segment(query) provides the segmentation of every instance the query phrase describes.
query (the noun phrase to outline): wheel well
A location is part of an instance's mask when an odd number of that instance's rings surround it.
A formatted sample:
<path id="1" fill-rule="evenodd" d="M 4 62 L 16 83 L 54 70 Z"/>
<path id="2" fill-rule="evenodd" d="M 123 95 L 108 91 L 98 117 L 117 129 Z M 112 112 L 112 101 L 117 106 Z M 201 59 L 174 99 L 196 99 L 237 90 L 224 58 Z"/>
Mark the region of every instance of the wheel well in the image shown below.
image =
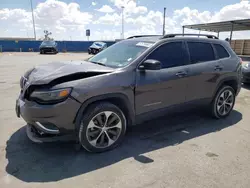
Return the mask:
<path id="1" fill-rule="evenodd" d="M 129 125 L 133 124 L 133 116 L 131 112 L 131 110 L 127 103 L 128 103 L 125 99 L 118 97 L 111 97 L 107 98 L 96 100 L 87 104 L 88 105 L 83 107 L 85 108 L 80 109 L 80 110 L 77 115 L 75 121 L 77 126 L 80 122 L 78 121 L 81 115 L 82 114 L 83 114 L 93 105 L 97 103 L 105 102 L 109 102 L 115 105 L 120 108 L 123 112 L 125 116 L 128 121 L 127 124 Z M 78 115 L 79 116 L 79 117 L 78 119 Z"/>
<path id="2" fill-rule="evenodd" d="M 109 98 L 103 101 L 109 102 L 115 105 L 120 108 L 123 112 L 128 121 L 128 124 L 131 125 L 131 121 L 132 121 L 129 113 L 129 109 L 126 103 L 123 99 L 115 97 L 111 98 Z"/>
<path id="3" fill-rule="evenodd" d="M 224 85 L 230 86 L 234 89 L 235 93 L 237 92 L 238 84 L 236 80 L 227 80 L 229 81 L 224 81 L 223 84 Z"/>

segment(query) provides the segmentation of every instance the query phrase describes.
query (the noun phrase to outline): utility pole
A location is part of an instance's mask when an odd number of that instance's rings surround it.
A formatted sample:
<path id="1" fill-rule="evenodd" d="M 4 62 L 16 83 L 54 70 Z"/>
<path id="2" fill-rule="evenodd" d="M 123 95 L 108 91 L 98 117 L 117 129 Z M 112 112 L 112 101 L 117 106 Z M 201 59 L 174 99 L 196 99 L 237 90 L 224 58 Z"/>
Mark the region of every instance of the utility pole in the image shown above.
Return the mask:
<path id="1" fill-rule="evenodd" d="M 163 37 L 165 34 L 165 21 L 166 11 L 166 7 L 164 7 L 163 20 Z"/>
<path id="2" fill-rule="evenodd" d="M 34 37 L 36 41 L 36 36 L 35 23 L 33 9 L 32 0 L 30 0 L 31 7 L 32 15 L 33 27 L 34 33 Z"/>
<path id="3" fill-rule="evenodd" d="M 124 39 L 124 8 L 126 7 L 122 6 L 121 9 L 122 7 L 122 39 Z"/>
<path id="4" fill-rule="evenodd" d="M 122 6 L 121 5 L 122 13 L 122 29 L 121 38 L 124 39 L 124 12 L 125 5 L 127 5 L 129 4 L 129 2 L 134 1 L 132 2 L 136 3 L 136 0 L 131 0 L 127 1 L 127 3 L 124 3 L 126 4 Z"/>

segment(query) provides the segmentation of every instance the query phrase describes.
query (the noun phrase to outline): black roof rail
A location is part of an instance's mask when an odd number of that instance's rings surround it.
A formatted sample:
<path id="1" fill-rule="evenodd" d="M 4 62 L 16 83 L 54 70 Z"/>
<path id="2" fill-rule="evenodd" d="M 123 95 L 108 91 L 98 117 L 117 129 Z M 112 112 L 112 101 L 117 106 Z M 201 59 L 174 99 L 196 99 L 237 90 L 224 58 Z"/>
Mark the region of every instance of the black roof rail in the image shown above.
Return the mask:
<path id="1" fill-rule="evenodd" d="M 208 38 L 214 39 L 218 39 L 219 38 L 213 35 L 205 34 L 166 34 L 168 35 L 164 35 L 163 38 L 172 38 L 178 36 L 199 36 L 197 37 L 201 36 L 204 36 Z"/>
<path id="2" fill-rule="evenodd" d="M 136 36 L 131 36 L 126 39 L 129 39 L 142 37 L 157 37 L 158 36 L 159 37 L 164 35 L 134 35 Z"/>

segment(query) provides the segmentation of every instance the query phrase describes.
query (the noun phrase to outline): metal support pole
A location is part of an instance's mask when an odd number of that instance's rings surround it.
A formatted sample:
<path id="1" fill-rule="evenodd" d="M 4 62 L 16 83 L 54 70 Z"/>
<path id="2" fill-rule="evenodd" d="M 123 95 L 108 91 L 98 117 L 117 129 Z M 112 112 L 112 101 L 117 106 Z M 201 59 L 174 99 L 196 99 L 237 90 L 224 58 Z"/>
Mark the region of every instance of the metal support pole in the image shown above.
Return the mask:
<path id="1" fill-rule="evenodd" d="M 36 34 L 35 23 L 33 9 L 32 0 L 30 0 L 31 7 L 32 15 L 33 27 L 34 33 L 34 37 L 36 41 Z"/>
<path id="2" fill-rule="evenodd" d="M 166 11 L 166 7 L 164 7 L 163 20 L 163 37 L 165 34 L 165 21 Z"/>
<path id="3" fill-rule="evenodd" d="M 231 26 L 230 39 L 230 43 L 231 43 L 233 31 L 234 27 L 234 23 L 233 22 Z"/>
<path id="4" fill-rule="evenodd" d="M 217 35 L 218 39 L 220 35 L 220 32 L 218 32 Z"/>
<path id="5" fill-rule="evenodd" d="M 183 37 L 185 32 L 185 30 L 184 32 L 185 28 L 186 27 L 182 26 L 182 31 Z"/>
<path id="6" fill-rule="evenodd" d="M 122 39 L 124 39 L 124 8 L 126 7 L 122 6 L 121 9 L 122 7 Z"/>

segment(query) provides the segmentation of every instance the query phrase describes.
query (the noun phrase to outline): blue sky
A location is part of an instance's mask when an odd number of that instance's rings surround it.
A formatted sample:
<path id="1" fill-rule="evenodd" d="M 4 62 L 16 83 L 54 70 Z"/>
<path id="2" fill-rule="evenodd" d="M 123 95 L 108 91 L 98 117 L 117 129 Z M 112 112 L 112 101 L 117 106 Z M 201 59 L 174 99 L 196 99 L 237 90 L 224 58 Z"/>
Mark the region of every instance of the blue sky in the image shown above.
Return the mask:
<path id="1" fill-rule="evenodd" d="M 125 5 L 125 37 L 134 34 L 160 34 L 162 29 L 162 13 L 164 5 L 167 9 L 166 28 L 166 33 L 176 32 L 180 32 L 181 26 L 185 24 L 204 23 L 206 22 L 217 21 L 250 18 L 250 5 L 249 1 L 231 0 L 174 0 L 119 0 L 33 0 L 33 4 L 35 16 L 36 28 L 38 37 L 42 37 L 44 28 L 52 31 L 54 38 L 61 40 L 86 40 L 85 31 L 87 28 L 91 29 L 91 39 L 96 39 L 109 40 L 121 37 L 121 5 Z M 0 0 L 0 28 L 5 28 L 0 31 L 0 36 L 7 37 L 13 36 L 28 37 L 32 37 L 33 35 L 30 7 L 30 0 Z M 246 34 L 235 34 L 236 37 L 242 38 Z"/>
<path id="2" fill-rule="evenodd" d="M 174 0 L 176 1 L 170 0 L 159 0 L 161 1 L 157 0 L 154 1 L 159 3 L 154 3 L 153 4 L 154 0 L 139 0 L 141 1 L 137 1 L 139 5 L 143 5 L 147 7 L 151 7 L 152 10 L 162 10 L 162 7 L 166 7 L 169 12 L 175 11 L 173 10 L 184 8 L 182 7 L 187 6 L 193 9 L 197 9 L 201 11 L 217 11 L 221 9 L 223 7 L 230 4 L 238 3 L 241 1 L 239 0 L 205 0 L 207 1 L 199 0 Z M 1 0 L 0 7 L 1 8 L 13 8 L 30 9 L 30 0 Z M 78 3 L 83 11 L 92 11 L 93 7 L 91 6 L 92 0 L 63 0 L 63 2 L 69 3 L 74 2 Z M 103 4 L 113 5 L 107 0 L 97 0 L 93 2 L 95 2 L 100 6 L 105 5 Z M 44 0 L 33 0 L 33 2 L 34 8 L 38 3 L 46 1 Z"/>

